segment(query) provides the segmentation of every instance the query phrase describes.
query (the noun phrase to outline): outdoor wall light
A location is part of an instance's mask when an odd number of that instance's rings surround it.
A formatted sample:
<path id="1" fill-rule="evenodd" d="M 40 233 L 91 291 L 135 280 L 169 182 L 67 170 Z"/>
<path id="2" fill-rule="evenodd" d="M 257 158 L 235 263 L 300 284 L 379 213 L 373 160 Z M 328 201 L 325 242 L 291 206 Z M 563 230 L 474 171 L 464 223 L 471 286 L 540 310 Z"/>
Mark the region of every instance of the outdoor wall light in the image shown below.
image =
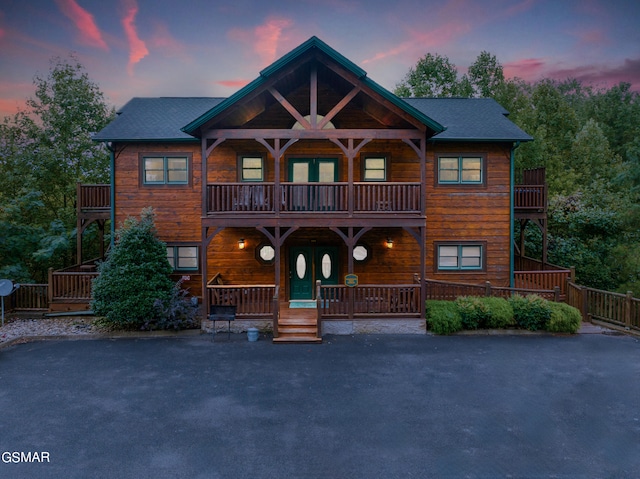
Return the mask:
<path id="1" fill-rule="evenodd" d="M 244 239 L 240 239 L 238 242 L 238 248 L 241 250 L 245 249 L 246 244 Z"/>
<path id="2" fill-rule="evenodd" d="M 386 247 L 389 249 L 393 248 L 393 240 L 391 238 L 387 238 L 386 243 Z"/>

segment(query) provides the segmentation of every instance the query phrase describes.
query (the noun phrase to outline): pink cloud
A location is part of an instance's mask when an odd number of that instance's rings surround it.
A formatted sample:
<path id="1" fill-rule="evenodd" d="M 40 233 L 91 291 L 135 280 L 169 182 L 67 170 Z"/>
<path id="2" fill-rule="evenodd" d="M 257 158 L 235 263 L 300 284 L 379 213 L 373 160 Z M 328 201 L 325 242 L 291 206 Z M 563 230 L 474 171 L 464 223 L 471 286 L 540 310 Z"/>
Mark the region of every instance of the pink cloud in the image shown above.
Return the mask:
<path id="1" fill-rule="evenodd" d="M 624 63 L 618 66 L 592 65 L 587 65 L 573 68 L 569 68 L 550 70 L 546 76 L 560 80 L 576 79 L 585 84 L 597 87 L 611 87 L 622 82 L 630 83 L 633 91 L 640 91 L 640 57 L 635 59 L 625 59 Z"/>
<path id="2" fill-rule="evenodd" d="M 93 15 L 83 8 L 74 0 L 56 0 L 57 5 L 64 15 L 68 17 L 74 23 L 80 34 L 80 41 L 87 45 L 100 48 L 104 50 L 108 50 L 108 46 L 102 37 L 102 33 L 95 22 Z"/>
<path id="3" fill-rule="evenodd" d="M 282 17 L 269 17 L 263 24 L 256 26 L 253 30 L 249 31 L 241 29 L 231 29 L 228 33 L 229 38 L 249 45 L 253 53 L 257 54 L 260 58 L 263 65 L 269 64 L 276 60 L 278 52 L 278 48 L 283 38 L 283 34 L 284 30 L 292 26 L 293 22 L 289 19 Z"/>
<path id="4" fill-rule="evenodd" d="M 414 31 L 410 33 L 410 38 L 406 41 L 399 44 L 387 50 L 376 53 L 373 57 L 363 60 L 362 64 L 372 63 L 386 58 L 396 56 L 408 52 L 421 52 L 421 56 L 432 48 L 439 47 L 445 45 L 454 39 L 466 33 L 471 29 L 470 25 L 454 21 L 440 26 L 439 27 L 428 31 Z"/>
<path id="5" fill-rule="evenodd" d="M 136 27 L 135 20 L 138 10 L 138 6 L 136 0 L 124 0 L 125 13 L 122 19 L 122 23 L 129 46 L 129 61 L 128 68 L 129 74 L 133 74 L 133 69 L 134 65 L 147 56 L 149 52 L 144 41 L 139 38 Z"/>
<path id="6" fill-rule="evenodd" d="M 239 89 L 245 86 L 249 83 L 249 80 L 244 80 L 240 79 L 238 80 L 226 80 L 216 81 L 215 83 L 222 86 L 226 87 Z"/>
<path id="7" fill-rule="evenodd" d="M 254 32 L 255 38 L 254 50 L 258 53 L 264 62 L 269 64 L 276 60 L 278 45 L 284 29 L 292 26 L 292 21 L 288 19 L 272 17 L 267 19 L 266 23 L 255 28 Z"/>
<path id="8" fill-rule="evenodd" d="M 503 65 L 505 78 L 512 78 L 517 77 L 527 81 L 534 81 L 541 77 L 544 72 L 544 70 L 546 63 L 543 59 L 533 58 L 525 59 L 509 62 Z"/>
<path id="9" fill-rule="evenodd" d="M 155 26 L 153 35 L 149 43 L 153 49 L 161 51 L 168 56 L 177 56 L 184 57 L 188 55 L 188 49 L 185 44 L 176 39 L 169 31 L 168 25 L 159 22 Z"/>

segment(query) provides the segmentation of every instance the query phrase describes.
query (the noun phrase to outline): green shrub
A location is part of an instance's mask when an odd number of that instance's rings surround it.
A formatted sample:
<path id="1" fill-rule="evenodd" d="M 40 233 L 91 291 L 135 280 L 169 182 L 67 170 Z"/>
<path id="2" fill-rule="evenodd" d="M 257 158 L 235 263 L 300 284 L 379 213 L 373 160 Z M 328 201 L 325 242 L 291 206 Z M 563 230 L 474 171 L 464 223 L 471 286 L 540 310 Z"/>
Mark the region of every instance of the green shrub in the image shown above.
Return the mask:
<path id="1" fill-rule="evenodd" d="M 500 329 L 508 328 L 516 325 L 513 309 L 510 304 L 505 298 L 495 297 L 486 297 L 480 299 L 485 305 L 488 311 L 488 316 L 485 321 L 485 325 L 487 328 Z"/>
<path id="2" fill-rule="evenodd" d="M 142 211 L 140 220 L 129 217 L 118 231 L 115 244 L 107 258 L 98 268 L 100 275 L 94 279 L 92 292 L 93 298 L 91 306 L 95 314 L 102 317 L 101 324 L 108 327 L 124 329 L 140 329 L 153 322 L 157 322 L 162 318 L 155 305 L 158 300 L 165 304 L 170 304 L 174 291 L 174 282 L 168 277 L 173 270 L 167 259 L 166 245 L 157 238 L 155 228 L 153 211 L 148 207 Z"/>
<path id="3" fill-rule="evenodd" d="M 482 300 L 484 298 L 468 296 L 459 297 L 454 301 L 459 313 L 460 313 L 463 329 L 476 329 L 484 327 L 490 315 L 488 307 Z"/>
<path id="4" fill-rule="evenodd" d="M 451 301 L 435 300 L 430 300 L 426 302 L 426 320 L 430 330 L 437 334 L 445 335 L 454 333 L 463 329 L 462 326 L 461 316 L 455 303 Z"/>
<path id="5" fill-rule="evenodd" d="M 509 302 L 513 310 L 515 322 L 519 327 L 533 331 L 546 329 L 548 323 L 551 315 L 551 308 L 548 301 L 541 297 L 535 294 L 524 297 L 519 295 L 513 296 L 509 298 Z"/>
<path id="6" fill-rule="evenodd" d="M 550 318 L 547 329 L 552 332 L 561 332 L 575 334 L 581 326 L 582 318 L 580 311 L 576 308 L 564 303 L 550 302 L 551 312 Z"/>

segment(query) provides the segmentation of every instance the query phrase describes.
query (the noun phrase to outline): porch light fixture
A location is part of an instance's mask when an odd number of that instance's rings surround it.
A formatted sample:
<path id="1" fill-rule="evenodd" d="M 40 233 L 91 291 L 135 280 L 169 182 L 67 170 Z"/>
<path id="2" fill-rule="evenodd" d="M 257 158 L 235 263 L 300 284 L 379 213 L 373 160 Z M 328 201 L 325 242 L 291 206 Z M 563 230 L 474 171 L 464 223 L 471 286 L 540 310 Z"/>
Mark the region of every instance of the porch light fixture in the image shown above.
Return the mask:
<path id="1" fill-rule="evenodd" d="M 386 242 L 386 246 L 388 249 L 392 249 L 393 247 L 393 240 L 391 238 L 387 238 Z"/>
<path id="2" fill-rule="evenodd" d="M 245 245 L 245 240 L 241 238 L 238 242 L 238 248 L 241 250 L 245 249 L 246 243 Z"/>

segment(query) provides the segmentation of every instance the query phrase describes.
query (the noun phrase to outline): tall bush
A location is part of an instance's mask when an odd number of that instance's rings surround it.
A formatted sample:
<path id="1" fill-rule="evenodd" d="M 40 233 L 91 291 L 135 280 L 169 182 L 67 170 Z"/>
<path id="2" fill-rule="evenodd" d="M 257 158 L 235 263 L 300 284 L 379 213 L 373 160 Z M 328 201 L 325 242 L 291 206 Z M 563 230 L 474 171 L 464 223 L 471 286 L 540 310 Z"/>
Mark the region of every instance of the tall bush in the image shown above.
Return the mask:
<path id="1" fill-rule="evenodd" d="M 147 208 L 141 211 L 140 219 L 128 218 L 117 232 L 114 246 L 107 258 L 98 268 L 100 274 L 93 282 L 93 292 L 92 308 L 95 314 L 102 317 L 105 325 L 125 329 L 140 329 L 151 323 L 157 323 L 161 318 L 161 310 L 156 307 L 157 301 L 166 304 L 170 304 L 174 291 L 174 285 L 168 275 L 173 271 L 167 259 L 166 245 L 156 237 L 153 209 Z"/>

